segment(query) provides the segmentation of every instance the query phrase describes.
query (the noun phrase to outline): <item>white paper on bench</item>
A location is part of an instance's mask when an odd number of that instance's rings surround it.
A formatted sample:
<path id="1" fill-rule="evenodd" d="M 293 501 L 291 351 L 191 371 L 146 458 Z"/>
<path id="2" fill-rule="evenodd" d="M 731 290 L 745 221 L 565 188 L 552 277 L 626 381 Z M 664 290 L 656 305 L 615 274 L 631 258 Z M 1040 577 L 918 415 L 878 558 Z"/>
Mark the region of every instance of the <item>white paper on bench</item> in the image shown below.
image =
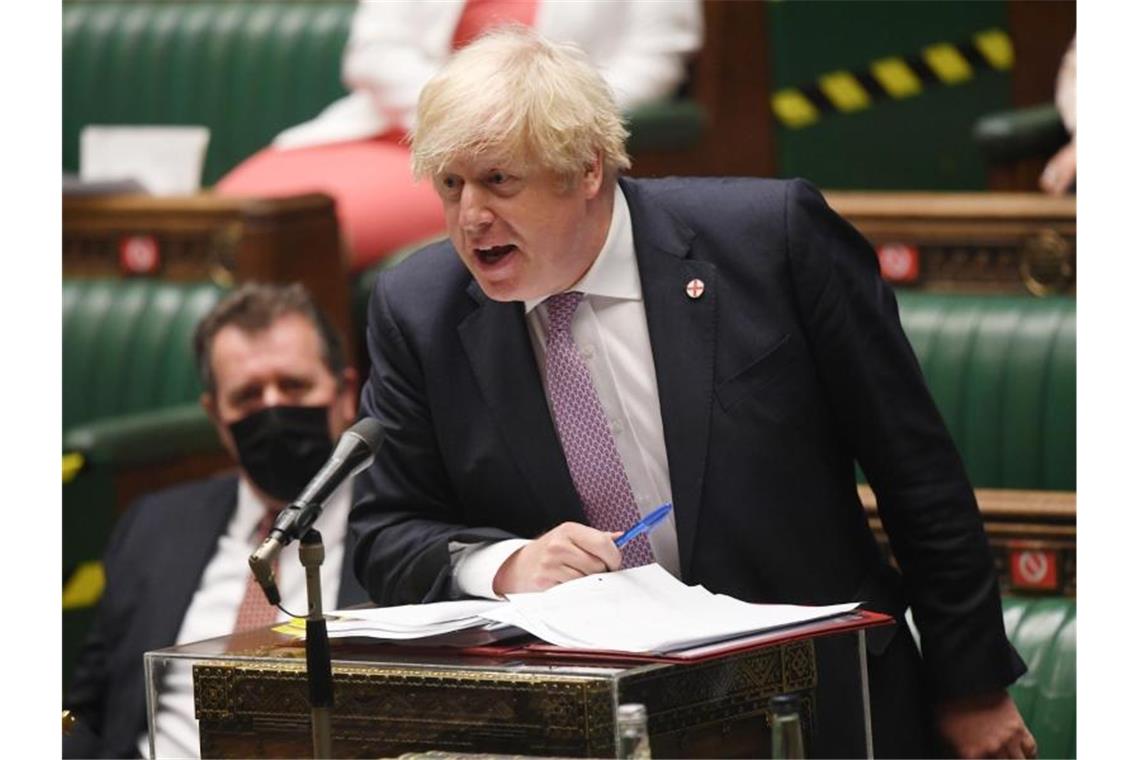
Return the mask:
<path id="1" fill-rule="evenodd" d="M 539 593 L 509 595 L 509 605 L 495 607 L 482 614 L 486 617 L 523 628 L 549 643 L 572 648 L 654 653 L 664 653 L 754 633 L 830 617 L 856 609 L 858 603 L 818 606 L 750 604 L 724 595 L 712 594 L 701 586 L 686 586 L 658 565 L 654 564 L 623 571 L 587 576 Z"/>
<path id="2" fill-rule="evenodd" d="M 686 586 L 657 564 L 627 570 L 588 576 L 562 584 L 543 592 L 509 595 L 508 601 L 468 600 L 336 612 L 341 619 L 328 622 L 329 637 L 366 636 L 391 640 L 411 640 L 487 625 L 514 625 L 552 644 L 578 649 L 608 650 L 647 653 L 663 653 L 843 614 L 859 607 L 858 602 L 817 607 L 810 606 L 750 604 L 727 596 L 714 594 L 699 586 Z"/>
<path id="3" fill-rule="evenodd" d="M 431 637 L 475 627 L 487 626 L 490 622 L 482 613 L 496 606 L 507 605 L 505 601 L 477 599 L 376 608 L 344 610 L 333 613 L 338 619 L 328 621 L 327 627 L 330 638 L 341 638 L 355 636 L 367 636 L 386 639 L 403 640 Z"/>

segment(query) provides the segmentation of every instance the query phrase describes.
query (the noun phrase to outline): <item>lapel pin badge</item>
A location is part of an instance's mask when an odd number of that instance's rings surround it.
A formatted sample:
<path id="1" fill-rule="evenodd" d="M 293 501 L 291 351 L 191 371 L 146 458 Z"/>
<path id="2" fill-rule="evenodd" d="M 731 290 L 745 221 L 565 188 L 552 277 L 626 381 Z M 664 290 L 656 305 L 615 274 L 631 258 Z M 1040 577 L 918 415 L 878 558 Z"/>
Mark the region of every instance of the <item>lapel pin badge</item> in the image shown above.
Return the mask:
<path id="1" fill-rule="evenodd" d="M 705 290 L 705 285 L 702 280 L 694 278 L 687 283 L 685 287 L 686 293 L 690 299 L 699 299 L 703 294 Z"/>

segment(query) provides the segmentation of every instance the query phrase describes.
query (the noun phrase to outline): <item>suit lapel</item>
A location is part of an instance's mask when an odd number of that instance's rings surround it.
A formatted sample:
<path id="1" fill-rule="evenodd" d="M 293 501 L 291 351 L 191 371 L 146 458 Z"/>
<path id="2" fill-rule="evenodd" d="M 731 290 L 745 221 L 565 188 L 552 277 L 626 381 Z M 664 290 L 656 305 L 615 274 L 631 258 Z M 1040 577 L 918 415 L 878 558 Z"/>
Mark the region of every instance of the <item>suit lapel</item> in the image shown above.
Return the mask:
<path id="1" fill-rule="evenodd" d="M 643 197 L 635 182 L 620 180 L 629 206 L 660 402 L 683 576 L 688 576 L 699 514 L 711 411 L 716 335 L 716 266 L 689 257 L 695 234 L 682 222 Z M 551 418 L 520 304 L 492 302 L 472 281 L 468 293 L 480 305 L 459 326 L 460 337 L 481 392 L 510 451 L 551 522 L 585 519 Z M 685 285 L 692 279 L 701 279 L 706 289 L 700 298 L 688 298 Z"/>
<path id="2" fill-rule="evenodd" d="M 206 566 L 214 553 L 219 539 L 236 507 L 237 499 L 237 475 L 208 480 L 181 504 L 174 514 L 181 518 L 164 527 L 170 534 L 155 539 L 160 547 L 169 547 L 169 537 L 176 537 L 177 550 L 163 549 L 158 556 L 150 557 L 146 566 L 137 568 L 138 572 L 147 574 L 147 581 L 137 613 L 144 622 L 128 636 L 130 640 L 112 645 L 137 657 L 130 665 L 133 672 L 128 686 L 114 697 L 112 711 L 118 710 L 108 729 L 108 746 L 131 747 L 146 722 L 143 653 L 173 646 Z"/>
<path id="3" fill-rule="evenodd" d="M 152 636 L 153 648 L 170 646 L 175 643 L 179 630 L 207 565 L 217 549 L 218 542 L 236 508 L 238 477 L 219 478 L 201 491 L 201 497 L 179 513 L 185 518 L 177 530 L 179 550 L 166 557 L 161 587 L 151 587 L 149 618 L 154 621 Z"/>
<path id="4" fill-rule="evenodd" d="M 716 266 L 689 257 L 695 234 L 685 224 L 645 198 L 635 182 L 624 180 L 620 183 L 629 204 L 649 334 L 652 347 L 677 528 L 682 577 L 688 577 L 698 521 L 707 447 L 712 398 L 716 334 Z M 704 282 L 704 293 L 698 298 L 689 298 L 685 285 L 695 278 Z"/>
<path id="5" fill-rule="evenodd" d="M 459 326 L 459 334 L 478 385 L 510 452 L 530 486 L 538 506 L 546 512 L 551 523 L 569 520 L 586 522 L 549 411 L 520 302 L 503 303 L 490 300 L 473 281 L 467 291 L 479 305 Z"/>

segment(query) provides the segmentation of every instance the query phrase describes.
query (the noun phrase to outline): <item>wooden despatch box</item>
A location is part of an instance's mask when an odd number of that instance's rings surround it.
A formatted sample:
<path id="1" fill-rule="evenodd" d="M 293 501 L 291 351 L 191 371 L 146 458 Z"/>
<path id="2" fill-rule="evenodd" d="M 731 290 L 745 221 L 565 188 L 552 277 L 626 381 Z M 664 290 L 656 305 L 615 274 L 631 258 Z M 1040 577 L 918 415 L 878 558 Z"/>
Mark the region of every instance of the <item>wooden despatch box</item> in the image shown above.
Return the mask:
<path id="1" fill-rule="evenodd" d="M 686 663 L 656 662 L 638 658 L 532 655 L 509 649 L 477 655 L 334 642 L 335 705 L 332 715 L 333 754 L 338 757 L 391 757 L 419 751 L 573 757 L 615 757 L 615 708 L 625 702 L 646 704 L 653 755 L 661 757 L 767 757 L 770 750 L 767 699 L 779 693 L 799 692 L 808 746 L 818 740 L 848 756 L 864 756 L 867 744 L 861 661 L 863 632 L 856 630 L 778 642 Z M 202 757 L 311 757 L 312 751 L 308 696 L 303 649 L 279 634 L 261 631 L 146 654 L 151 687 L 172 667 L 191 667 Z M 153 687 L 147 705 L 155 704 Z"/>

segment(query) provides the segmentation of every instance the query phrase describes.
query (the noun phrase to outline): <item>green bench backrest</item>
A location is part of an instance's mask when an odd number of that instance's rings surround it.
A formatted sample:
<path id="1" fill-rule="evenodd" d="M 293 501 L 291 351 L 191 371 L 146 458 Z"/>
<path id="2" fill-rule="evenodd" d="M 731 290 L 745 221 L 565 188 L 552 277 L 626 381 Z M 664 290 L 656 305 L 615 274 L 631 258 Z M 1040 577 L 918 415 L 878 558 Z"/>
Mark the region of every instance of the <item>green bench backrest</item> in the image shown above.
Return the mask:
<path id="1" fill-rule="evenodd" d="M 1039 758 L 1076 758 L 1076 599 L 1060 597 L 1004 597 L 1003 602 L 1006 630 L 1011 642 L 1021 655 L 1029 668 L 1028 673 L 1010 688 L 1010 693 L 1039 745 Z"/>
<path id="2" fill-rule="evenodd" d="M 197 323 L 219 299 L 224 291 L 211 283 L 176 283 L 157 280 L 110 280 L 64 280 L 63 285 L 63 430 L 108 417 L 167 407 L 197 400 L 200 390 L 192 349 L 192 335 Z"/>
<path id="3" fill-rule="evenodd" d="M 1068 297 L 1043 298 L 991 295 L 945 295 L 899 291 L 898 296 L 902 321 L 938 406 L 960 450 L 974 487 L 1076 490 L 1076 301 Z"/>
<path id="4" fill-rule="evenodd" d="M 243 159 L 268 144 L 278 131 L 316 116 L 321 109 L 345 93 L 340 80 L 340 63 L 356 3 L 345 0 L 314 2 L 255 2 L 247 0 L 207 0 L 163 2 L 105 2 L 98 0 L 70 0 L 63 3 L 63 166 L 68 171 L 78 170 L 80 129 L 87 124 L 203 124 L 212 130 L 202 183 L 211 185 Z"/>

